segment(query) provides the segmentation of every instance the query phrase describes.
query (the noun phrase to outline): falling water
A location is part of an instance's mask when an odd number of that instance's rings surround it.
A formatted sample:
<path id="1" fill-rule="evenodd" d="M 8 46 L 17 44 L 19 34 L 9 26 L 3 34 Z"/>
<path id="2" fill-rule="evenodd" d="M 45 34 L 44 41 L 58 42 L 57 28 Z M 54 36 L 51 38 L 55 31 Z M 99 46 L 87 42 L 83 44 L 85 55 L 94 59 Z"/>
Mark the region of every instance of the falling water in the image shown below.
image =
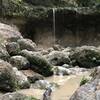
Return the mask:
<path id="1" fill-rule="evenodd" d="M 56 8 L 51 9 L 53 10 L 53 41 L 55 45 L 55 39 L 56 27 L 56 15 L 55 11 L 56 13 Z"/>

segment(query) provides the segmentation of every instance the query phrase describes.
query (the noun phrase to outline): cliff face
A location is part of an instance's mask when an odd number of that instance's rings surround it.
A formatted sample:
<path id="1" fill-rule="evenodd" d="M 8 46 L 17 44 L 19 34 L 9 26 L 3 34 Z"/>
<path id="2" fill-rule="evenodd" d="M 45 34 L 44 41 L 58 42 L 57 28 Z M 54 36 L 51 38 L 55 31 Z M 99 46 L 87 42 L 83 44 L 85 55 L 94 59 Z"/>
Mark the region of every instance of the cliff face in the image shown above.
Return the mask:
<path id="1" fill-rule="evenodd" d="M 24 2 L 21 0 L 15 1 L 11 0 L 7 0 L 10 2 L 3 3 L 2 8 L 1 18 L 0 20 L 5 23 L 17 25 L 22 33 L 23 36 L 26 37 L 30 38 L 38 44 L 43 46 L 43 45 L 47 46 L 51 46 L 53 44 L 55 39 L 57 44 L 58 43 L 65 46 L 87 45 L 99 45 L 100 43 L 99 36 L 100 38 L 100 16 L 99 7 L 91 7 L 93 8 L 85 7 L 70 7 L 63 5 L 63 7 L 60 5 L 60 8 L 59 5 L 60 3 L 56 2 L 56 0 L 52 1 L 53 2 L 49 3 L 48 2 L 51 2 L 48 0 L 43 2 L 47 2 L 47 3 L 48 4 L 54 3 L 53 4 L 51 5 L 47 5 L 41 4 L 42 3 L 38 4 L 38 0 L 36 0 L 33 2 L 33 0 L 30 1 L 32 1 L 31 5 L 29 1 L 30 0 L 25 0 L 25 2 Z M 55 13 L 55 37 L 53 32 L 54 31 L 53 13 L 53 8 L 56 6 Z M 67 5 L 68 2 L 64 1 L 67 3 L 63 3 Z M 54 2 L 58 3 L 57 4 L 57 6 L 55 3 Z M 60 0 L 59 2 L 61 2 Z"/>

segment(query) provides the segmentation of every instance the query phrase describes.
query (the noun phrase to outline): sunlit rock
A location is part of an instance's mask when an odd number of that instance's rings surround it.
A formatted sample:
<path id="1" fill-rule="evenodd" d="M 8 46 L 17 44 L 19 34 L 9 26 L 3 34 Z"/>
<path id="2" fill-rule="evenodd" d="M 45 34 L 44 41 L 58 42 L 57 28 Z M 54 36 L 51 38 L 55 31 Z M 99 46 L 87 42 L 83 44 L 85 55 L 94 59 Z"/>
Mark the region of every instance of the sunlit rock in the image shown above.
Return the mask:
<path id="1" fill-rule="evenodd" d="M 29 61 L 24 57 L 22 56 L 12 56 L 10 59 L 10 64 L 11 62 L 12 66 L 16 67 L 20 70 L 25 69 L 29 69 L 30 65 Z"/>

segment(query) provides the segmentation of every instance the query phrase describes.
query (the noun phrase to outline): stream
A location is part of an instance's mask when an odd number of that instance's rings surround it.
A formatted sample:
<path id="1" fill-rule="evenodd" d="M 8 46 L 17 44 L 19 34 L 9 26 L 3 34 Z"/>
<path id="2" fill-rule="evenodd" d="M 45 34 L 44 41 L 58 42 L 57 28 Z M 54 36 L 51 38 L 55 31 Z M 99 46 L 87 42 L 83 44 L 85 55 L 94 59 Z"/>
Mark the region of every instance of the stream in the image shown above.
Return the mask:
<path id="1" fill-rule="evenodd" d="M 89 77 L 89 72 L 85 72 L 77 75 L 63 76 L 57 76 L 55 75 L 51 77 L 45 79 L 47 80 L 47 81 L 56 83 L 60 86 L 59 87 L 53 90 L 51 100 L 69 100 L 69 99 L 72 95 L 77 89 L 79 86 L 81 80 L 83 76 L 85 77 Z M 24 94 L 33 96 L 40 100 L 42 100 L 42 95 L 43 97 L 44 90 L 38 89 L 34 89 L 30 88 L 32 89 L 27 89 L 19 91 L 19 92 Z"/>

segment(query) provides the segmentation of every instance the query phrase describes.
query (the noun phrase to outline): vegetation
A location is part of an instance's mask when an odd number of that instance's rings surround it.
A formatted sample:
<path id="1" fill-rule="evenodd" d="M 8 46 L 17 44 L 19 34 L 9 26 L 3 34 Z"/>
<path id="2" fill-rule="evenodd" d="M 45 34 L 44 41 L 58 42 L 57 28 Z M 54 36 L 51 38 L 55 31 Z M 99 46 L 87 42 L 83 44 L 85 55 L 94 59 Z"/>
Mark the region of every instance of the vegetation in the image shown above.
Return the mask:
<path id="1" fill-rule="evenodd" d="M 25 100 L 39 100 L 35 98 L 36 97 L 29 96 L 31 97 L 26 97 Z"/>
<path id="2" fill-rule="evenodd" d="M 81 79 L 80 86 L 81 86 L 85 84 L 90 80 L 84 77 Z"/>
<path id="3" fill-rule="evenodd" d="M 76 4 L 77 2 L 78 6 L 85 7 L 91 6 L 95 5 L 95 0 L 76 0 Z"/>
<path id="4" fill-rule="evenodd" d="M 16 77 L 11 76 L 11 73 L 7 70 L 3 70 L 5 71 L 1 73 L 3 74 L 0 75 L 0 83 L 1 81 L 0 85 L 0 89 L 3 91 L 11 91 L 11 92 L 19 89 L 21 87 L 19 87 L 15 78 Z M 10 70 L 10 69 L 9 68 L 9 70 Z"/>

